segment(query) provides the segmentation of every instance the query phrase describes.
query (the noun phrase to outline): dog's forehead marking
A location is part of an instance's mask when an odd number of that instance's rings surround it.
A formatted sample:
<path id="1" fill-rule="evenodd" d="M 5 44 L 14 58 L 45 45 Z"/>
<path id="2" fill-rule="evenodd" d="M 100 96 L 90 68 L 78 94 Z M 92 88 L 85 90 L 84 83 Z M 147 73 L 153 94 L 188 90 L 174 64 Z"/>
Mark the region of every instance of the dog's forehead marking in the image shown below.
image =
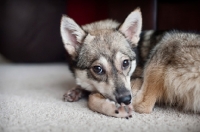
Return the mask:
<path id="1" fill-rule="evenodd" d="M 96 53 L 98 53 L 102 51 L 107 52 L 106 54 L 108 54 L 109 51 L 112 52 L 110 55 L 114 53 L 113 51 L 119 51 L 120 49 L 123 50 L 127 50 L 127 48 L 131 48 L 129 46 L 129 44 L 124 36 L 119 33 L 119 32 L 111 30 L 101 30 L 96 32 L 92 34 L 89 33 L 85 38 L 83 43 L 88 47 L 86 48 L 90 48 L 90 50 L 98 50 L 100 51 Z"/>
<path id="2" fill-rule="evenodd" d="M 115 58 L 116 58 L 114 62 L 118 70 L 121 71 L 121 64 L 123 60 L 128 59 L 128 56 L 127 56 L 123 54 L 119 51 L 118 51 L 115 56 Z"/>
<path id="3" fill-rule="evenodd" d="M 111 73 L 110 72 L 112 68 L 111 63 L 103 56 L 101 56 L 94 64 L 95 66 L 95 63 L 98 63 L 103 66 L 104 70 L 106 70 L 107 73 Z"/>
<path id="4" fill-rule="evenodd" d="M 107 69 L 109 66 L 109 64 L 111 68 L 114 65 L 120 67 L 117 69 L 121 69 L 121 63 L 120 58 L 123 54 L 122 53 L 126 53 L 130 55 L 131 57 L 131 48 L 129 44 L 126 40 L 126 38 L 118 32 L 114 30 L 101 30 L 103 31 L 99 31 L 91 35 L 90 33 L 85 37 L 79 56 L 79 58 L 86 58 L 84 59 L 88 62 L 83 62 L 81 60 L 80 64 L 84 65 L 85 67 L 89 67 L 92 65 L 89 62 L 94 62 L 94 60 L 98 59 L 103 56 L 104 57 L 106 58 L 102 59 L 102 62 L 104 62 L 104 68 L 110 71 L 113 69 Z M 121 55 L 120 53 L 117 54 L 117 58 L 116 57 L 116 53 L 121 51 Z M 116 59 L 118 62 L 116 65 L 115 63 Z M 107 64 L 106 62 L 107 60 Z"/>
<path id="5" fill-rule="evenodd" d="M 113 48 L 117 46 L 115 45 L 124 45 L 125 40 L 126 41 L 125 37 L 118 32 L 113 30 L 99 30 L 92 34 L 92 36 L 95 36 L 95 39 L 92 40 L 96 40 L 92 42 L 97 43 L 105 45 L 111 45 Z"/>
<path id="6" fill-rule="evenodd" d="M 99 60 L 103 65 L 103 66 L 108 67 L 109 67 L 109 64 L 106 58 L 102 56 L 101 56 Z"/>
<path id="7" fill-rule="evenodd" d="M 122 58 L 123 57 L 124 57 L 126 56 L 121 53 L 122 52 L 117 52 L 116 55 L 116 59 L 118 60 Z"/>

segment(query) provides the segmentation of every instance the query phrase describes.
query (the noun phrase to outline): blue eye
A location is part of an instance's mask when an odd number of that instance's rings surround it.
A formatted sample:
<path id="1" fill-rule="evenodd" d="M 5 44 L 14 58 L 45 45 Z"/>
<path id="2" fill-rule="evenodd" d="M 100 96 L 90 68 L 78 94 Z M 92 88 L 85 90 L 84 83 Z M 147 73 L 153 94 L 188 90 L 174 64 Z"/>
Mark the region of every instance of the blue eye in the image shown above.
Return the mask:
<path id="1" fill-rule="evenodd" d="M 101 66 L 93 66 L 92 68 L 95 73 L 99 75 L 101 75 L 105 73 L 105 72 Z"/>
<path id="2" fill-rule="evenodd" d="M 129 60 L 124 60 L 122 64 L 123 69 L 124 69 L 128 68 L 129 64 Z"/>

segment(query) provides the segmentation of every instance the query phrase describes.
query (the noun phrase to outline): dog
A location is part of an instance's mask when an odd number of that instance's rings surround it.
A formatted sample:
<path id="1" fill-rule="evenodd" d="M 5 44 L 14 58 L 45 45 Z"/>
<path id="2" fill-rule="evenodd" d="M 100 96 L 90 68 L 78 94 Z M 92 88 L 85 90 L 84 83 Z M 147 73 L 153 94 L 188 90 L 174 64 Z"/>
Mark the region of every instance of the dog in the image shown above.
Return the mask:
<path id="1" fill-rule="evenodd" d="M 69 67 L 75 78 L 77 85 L 65 93 L 63 97 L 65 101 L 73 102 L 78 100 L 85 95 L 86 91 L 90 92 L 88 101 L 88 105 L 91 110 L 110 116 L 131 118 L 132 110 L 141 113 L 151 113 L 156 102 L 164 102 L 172 105 L 176 103 L 180 106 L 184 107 L 184 110 L 191 110 L 196 112 L 200 111 L 200 90 L 198 87 L 198 63 L 198 48 L 193 48 L 199 45 L 199 35 L 179 33 L 158 34 L 152 31 L 144 32 L 141 35 L 142 23 L 142 17 L 140 9 L 138 8 L 131 12 L 122 24 L 112 20 L 107 20 L 96 22 L 82 26 L 80 26 L 72 19 L 65 15 L 62 16 L 60 30 L 63 43 L 66 50 L 70 57 Z M 184 49 L 186 45 L 188 51 L 186 55 Z"/>

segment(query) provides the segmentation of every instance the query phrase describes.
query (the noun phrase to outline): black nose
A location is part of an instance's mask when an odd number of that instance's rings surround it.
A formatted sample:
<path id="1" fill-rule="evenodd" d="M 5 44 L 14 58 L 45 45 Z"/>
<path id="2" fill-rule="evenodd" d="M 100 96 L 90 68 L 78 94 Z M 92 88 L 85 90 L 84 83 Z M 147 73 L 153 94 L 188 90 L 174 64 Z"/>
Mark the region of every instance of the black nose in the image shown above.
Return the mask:
<path id="1" fill-rule="evenodd" d="M 131 102 L 131 95 L 127 95 L 129 96 L 123 96 L 118 98 L 117 101 L 119 104 L 124 103 L 125 105 L 129 105 Z"/>

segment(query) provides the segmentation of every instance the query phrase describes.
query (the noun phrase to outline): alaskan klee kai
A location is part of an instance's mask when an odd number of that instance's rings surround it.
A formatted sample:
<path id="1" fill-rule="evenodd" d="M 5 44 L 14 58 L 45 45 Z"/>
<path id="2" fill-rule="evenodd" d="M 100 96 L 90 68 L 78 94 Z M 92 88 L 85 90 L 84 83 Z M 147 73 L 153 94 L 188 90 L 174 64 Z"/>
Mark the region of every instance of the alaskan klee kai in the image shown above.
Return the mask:
<path id="1" fill-rule="evenodd" d="M 72 19 L 65 15 L 64 14 L 61 20 L 61 34 L 64 46 L 71 58 L 70 67 L 75 77 L 77 86 L 68 91 L 64 96 L 64 101 L 78 101 L 83 95 L 85 90 L 91 92 L 89 96 L 88 105 L 90 109 L 109 116 L 120 117 L 130 117 L 132 109 L 133 110 L 140 113 L 151 113 L 156 102 L 162 102 L 170 105 L 174 105 L 184 108 L 182 109 L 188 111 L 200 112 L 200 36 L 195 34 L 176 32 L 169 32 L 161 37 L 157 37 L 151 46 L 149 39 L 153 38 L 153 32 L 144 32 L 140 42 L 142 23 L 142 17 L 139 7 L 132 12 L 128 16 L 122 24 L 112 20 L 107 20 L 96 22 L 82 26 L 80 26 Z M 145 61 L 145 65 L 141 64 Z"/>

